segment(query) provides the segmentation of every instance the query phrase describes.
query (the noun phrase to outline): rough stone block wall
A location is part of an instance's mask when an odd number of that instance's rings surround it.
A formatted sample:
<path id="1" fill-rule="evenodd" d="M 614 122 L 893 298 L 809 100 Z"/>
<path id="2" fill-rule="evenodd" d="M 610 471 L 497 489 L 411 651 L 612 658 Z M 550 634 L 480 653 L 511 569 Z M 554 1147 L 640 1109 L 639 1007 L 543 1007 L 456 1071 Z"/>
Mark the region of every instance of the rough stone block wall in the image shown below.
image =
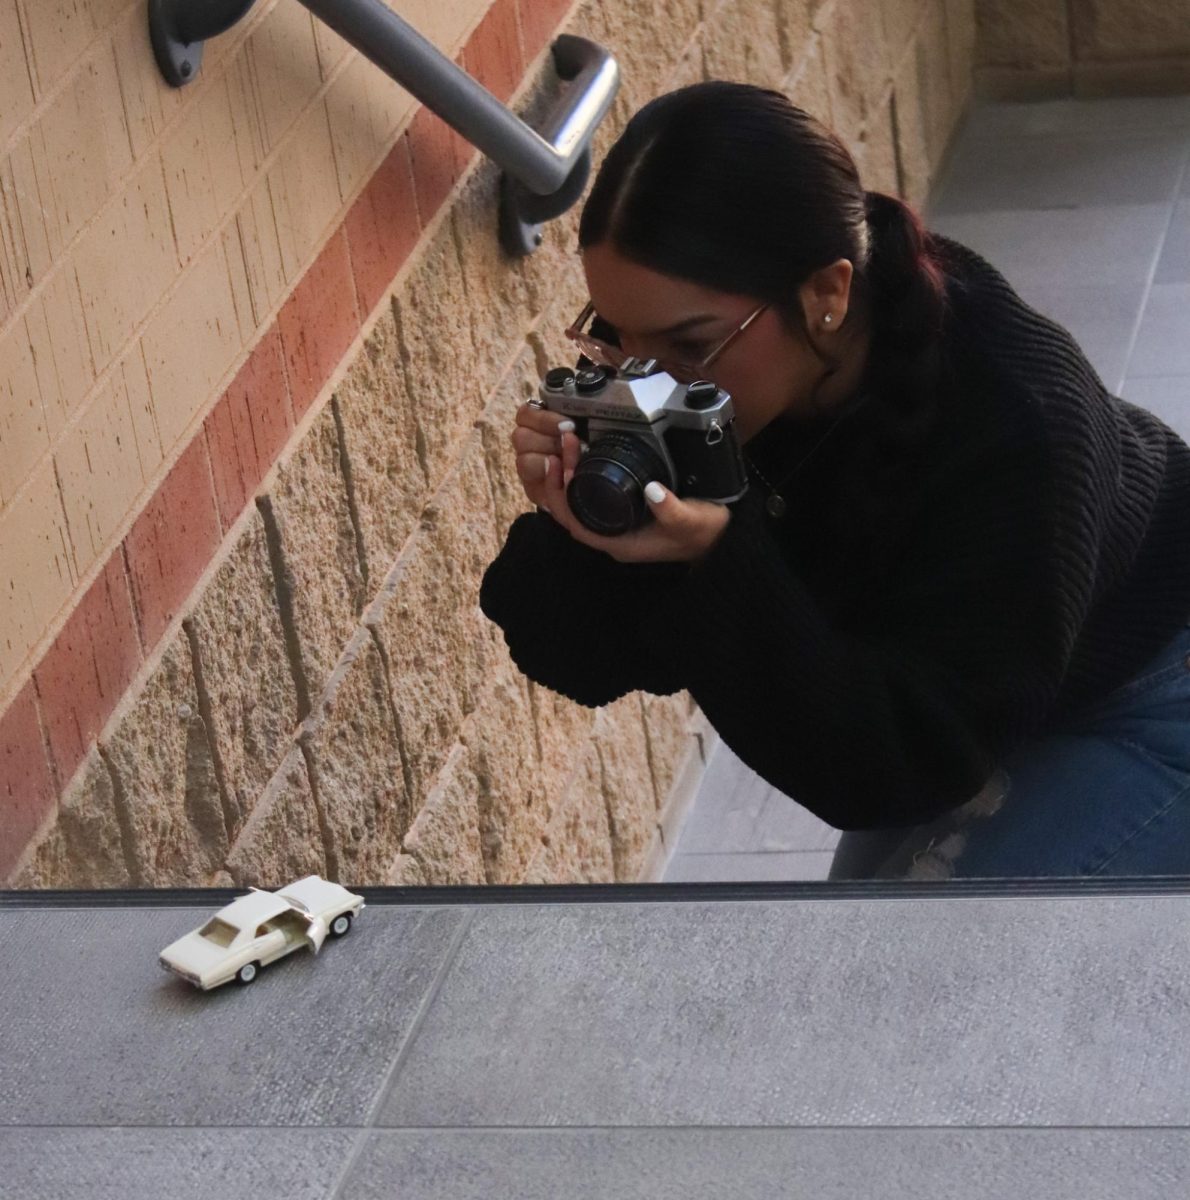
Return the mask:
<path id="1" fill-rule="evenodd" d="M 599 710 L 584 709 L 522 678 L 477 603 L 478 581 L 524 502 L 507 441 L 513 414 L 548 364 L 572 358 L 560 331 L 586 298 L 574 244 L 578 210 L 547 226 L 544 245 L 527 260 L 506 259 L 494 238 L 498 170 L 296 5 L 259 4 L 245 23 L 209 44 L 202 90 L 171 92 L 146 56 L 142 5 L 99 0 L 45 8 L 0 0 L 0 187 L 6 208 L 1 321 L 0 559 L 7 606 L 0 615 L 0 877 L 14 887 L 274 883 L 312 870 L 359 884 L 636 880 L 656 862 L 676 781 L 704 761 L 708 731 L 687 697 L 628 696 Z M 597 161 L 640 104 L 670 87 L 714 75 L 779 87 L 839 131 L 858 159 L 866 184 L 922 203 L 969 97 L 975 26 L 973 0 L 612 0 L 418 4 L 393 5 L 530 121 L 547 109 L 556 86 L 544 51 L 562 28 L 598 40 L 618 57 L 624 84 L 594 146 Z M 52 241 L 36 222 L 15 242 L 38 163 L 77 162 L 79 186 L 54 197 Z M 83 346 L 87 360 L 72 414 L 55 415 Z"/>
<path id="2" fill-rule="evenodd" d="M 1086 97 L 1190 92 L 1190 0 L 977 0 L 977 81 L 981 94 L 1001 98 L 1024 99 L 1069 95 Z"/>

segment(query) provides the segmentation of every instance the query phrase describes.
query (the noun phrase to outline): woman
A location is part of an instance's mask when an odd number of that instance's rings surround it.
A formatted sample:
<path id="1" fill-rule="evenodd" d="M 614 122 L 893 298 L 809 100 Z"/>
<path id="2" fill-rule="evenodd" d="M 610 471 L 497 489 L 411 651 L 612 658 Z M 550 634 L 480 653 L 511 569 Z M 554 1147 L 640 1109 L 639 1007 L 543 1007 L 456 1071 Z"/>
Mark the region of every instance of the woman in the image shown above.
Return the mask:
<path id="1" fill-rule="evenodd" d="M 732 395 L 751 482 L 743 498 L 725 505 L 678 497 L 652 483 L 647 525 L 617 538 L 592 535 L 571 513 L 564 490 L 582 449 L 557 413 L 523 406 L 512 435 L 520 480 L 537 510 L 516 520 L 480 591 L 483 611 L 503 628 L 513 659 L 528 676 L 587 705 L 602 705 L 635 688 L 663 694 L 687 688 L 729 747 L 767 781 L 843 831 L 831 878 L 945 874 L 995 876 L 1184 873 L 1190 860 L 1190 449 L 1153 416 L 1110 395 L 1067 332 L 1023 303 L 1001 276 L 972 250 L 924 230 L 914 212 L 893 197 L 864 191 L 845 146 L 777 92 L 714 81 L 657 98 L 636 115 L 604 161 L 581 217 L 579 242 L 596 324 L 570 330 L 588 357 L 614 366 L 625 353 L 655 358 L 678 379 L 708 377 Z"/>

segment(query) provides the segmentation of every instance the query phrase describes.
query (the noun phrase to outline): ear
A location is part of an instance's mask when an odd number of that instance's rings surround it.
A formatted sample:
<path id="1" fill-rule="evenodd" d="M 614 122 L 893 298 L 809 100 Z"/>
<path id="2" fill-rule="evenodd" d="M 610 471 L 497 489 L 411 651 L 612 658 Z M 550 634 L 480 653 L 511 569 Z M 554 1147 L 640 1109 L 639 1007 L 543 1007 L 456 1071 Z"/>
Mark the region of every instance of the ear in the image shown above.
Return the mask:
<path id="1" fill-rule="evenodd" d="M 843 257 L 813 273 L 800 287 L 799 294 L 808 328 L 822 332 L 831 332 L 840 328 L 847 314 L 854 268 L 850 260 Z M 831 320 L 824 320 L 829 313 Z"/>

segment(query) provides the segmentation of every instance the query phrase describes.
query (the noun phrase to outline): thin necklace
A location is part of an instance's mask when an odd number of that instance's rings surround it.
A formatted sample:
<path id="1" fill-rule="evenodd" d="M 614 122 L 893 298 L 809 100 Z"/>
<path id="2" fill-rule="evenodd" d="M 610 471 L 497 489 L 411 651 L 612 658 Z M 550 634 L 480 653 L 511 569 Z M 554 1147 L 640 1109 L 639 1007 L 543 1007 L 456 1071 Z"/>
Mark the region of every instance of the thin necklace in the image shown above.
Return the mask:
<path id="1" fill-rule="evenodd" d="M 858 409 L 869 398 L 865 393 L 856 403 L 846 406 L 822 436 L 789 473 L 782 478 L 777 486 L 773 485 L 760 470 L 745 448 L 744 455 L 746 460 L 769 491 L 765 504 L 766 511 L 773 519 L 780 519 L 785 516 L 788 508 L 786 501 L 780 492 L 800 471 L 805 464 L 818 450 L 838 427 L 846 417 Z"/>

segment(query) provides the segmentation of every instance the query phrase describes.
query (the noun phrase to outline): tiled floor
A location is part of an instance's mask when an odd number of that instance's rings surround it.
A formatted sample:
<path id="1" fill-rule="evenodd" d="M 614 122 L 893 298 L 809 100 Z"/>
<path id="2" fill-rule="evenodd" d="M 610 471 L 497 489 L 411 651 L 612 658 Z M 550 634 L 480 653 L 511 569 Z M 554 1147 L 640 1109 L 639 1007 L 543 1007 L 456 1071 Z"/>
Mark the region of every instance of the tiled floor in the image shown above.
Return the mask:
<path id="1" fill-rule="evenodd" d="M 1190 441 L 1190 97 L 979 105 L 971 112 L 925 215 L 928 226 L 974 248 L 1000 269 L 1027 302 L 1067 326 L 1112 392 L 1151 410 Z M 791 800 L 763 783 L 720 742 L 667 865 L 664 880 L 824 879 L 838 835 Z"/>

